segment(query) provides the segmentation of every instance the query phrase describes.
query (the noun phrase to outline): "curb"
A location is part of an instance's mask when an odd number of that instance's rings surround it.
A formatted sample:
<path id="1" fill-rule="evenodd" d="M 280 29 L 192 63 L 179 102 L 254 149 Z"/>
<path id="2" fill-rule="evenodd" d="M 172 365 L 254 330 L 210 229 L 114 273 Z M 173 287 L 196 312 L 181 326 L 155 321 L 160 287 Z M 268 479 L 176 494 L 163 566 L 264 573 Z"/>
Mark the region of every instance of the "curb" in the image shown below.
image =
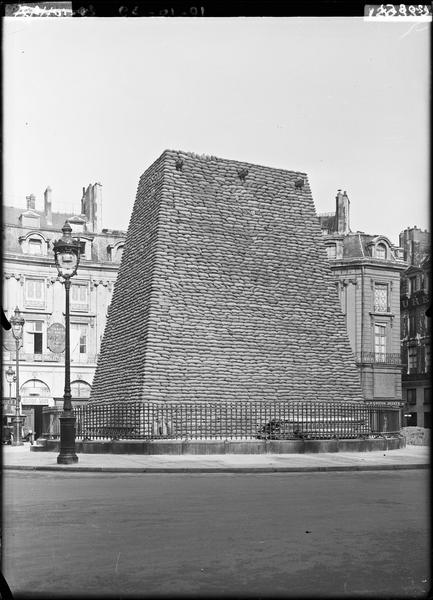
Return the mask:
<path id="1" fill-rule="evenodd" d="M 323 472 L 364 471 L 417 470 L 429 469 L 430 465 L 426 463 L 422 464 L 371 465 L 349 465 L 329 466 L 287 467 L 117 467 L 86 467 L 64 466 L 22 466 L 4 465 L 3 470 L 22 471 L 53 471 L 112 473 L 214 473 L 276 473 Z"/>

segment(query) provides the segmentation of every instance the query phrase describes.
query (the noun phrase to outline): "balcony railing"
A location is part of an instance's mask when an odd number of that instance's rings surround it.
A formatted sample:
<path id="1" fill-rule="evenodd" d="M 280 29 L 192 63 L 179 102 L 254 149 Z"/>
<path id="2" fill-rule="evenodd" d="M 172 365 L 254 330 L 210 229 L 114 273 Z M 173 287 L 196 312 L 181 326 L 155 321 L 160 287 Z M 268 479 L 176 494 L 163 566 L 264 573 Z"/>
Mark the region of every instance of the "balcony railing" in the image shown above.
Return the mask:
<path id="1" fill-rule="evenodd" d="M 28 362 L 60 362 L 61 358 L 60 354 L 46 353 L 26 353 L 20 352 L 19 356 L 20 360 Z M 15 353 L 11 353 L 11 360 L 15 358 Z"/>
<path id="2" fill-rule="evenodd" d="M 375 304 L 374 307 L 374 312 L 377 313 L 391 313 L 391 309 L 390 306 L 384 306 L 379 304 Z"/>
<path id="3" fill-rule="evenodd" d="M 20 351 L 19 357 L 20 361 L 27 362 L 64 362 L 64 353 L 60 354 L 48 353 L 25 353 Z M 74 357 L 71 358 L 71 364 L 96 364 L 99 354 L 88 354 L 84 356 Z M 9 361 L 15 361 L 15 352 L 9 352 Z"/>
<path id="4" fill-rule="evenodd" d="M 98 356 L 98 354 L 85 354 L 87 355 L 83 355 L 73 356 L 71 358 L 71 364 L 92 364 L 96 363 Z"/>
<path id="5" fill-rule="evenodd" d="M 366 352 L 355 353 L 355 359 L 357 363 L 364 364 L 380 364 L 393 365 L 402 366 L 401 353 L 388 353 Z"/>

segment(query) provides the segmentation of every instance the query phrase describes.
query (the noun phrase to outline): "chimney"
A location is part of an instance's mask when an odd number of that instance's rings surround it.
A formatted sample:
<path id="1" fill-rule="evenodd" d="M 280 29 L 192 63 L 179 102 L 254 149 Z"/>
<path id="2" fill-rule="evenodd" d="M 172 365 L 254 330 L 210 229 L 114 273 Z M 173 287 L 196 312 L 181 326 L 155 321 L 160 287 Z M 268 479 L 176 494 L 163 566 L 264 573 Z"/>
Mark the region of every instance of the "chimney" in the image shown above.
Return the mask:
<path id="1" fill-rule="evenodd" d="M 46 224 L 51 226 L 52 224 L 52 190 L 50 186 L 48 186 L 45 191 L 44 194 L 44 212 L 46 219 Z"/>
<path id="2" fill-rule="evenodd" d="M 346 192 L 342 193 L 340 189 L 337 191 L 336 202 L 337 233 L 342 234 L 346 234 L 350 232 L 349 218 L 350 206 L 350 202 Z"/>
<path id="3" fill-rule="evenodd" d="M 102 184 L 98 182 L 92 186 L 93 190 L 93 220 L 92 218 L 93 224 L 93 231 L 96 232 L 102 230 Z"/>
<path id="4" fill-rule="evenodd" d="M 81 215 L 85 215 L 86 213 L 86 189 L 84 186 L 82 189 L 81 208 Z"/>
<path id="5" fill-rule="evenodd" d="M 36 195 L 32 194 L 28 196 L 26 196 L 27 206 L 27 210 L 35 210 L 35 196 Z"/>

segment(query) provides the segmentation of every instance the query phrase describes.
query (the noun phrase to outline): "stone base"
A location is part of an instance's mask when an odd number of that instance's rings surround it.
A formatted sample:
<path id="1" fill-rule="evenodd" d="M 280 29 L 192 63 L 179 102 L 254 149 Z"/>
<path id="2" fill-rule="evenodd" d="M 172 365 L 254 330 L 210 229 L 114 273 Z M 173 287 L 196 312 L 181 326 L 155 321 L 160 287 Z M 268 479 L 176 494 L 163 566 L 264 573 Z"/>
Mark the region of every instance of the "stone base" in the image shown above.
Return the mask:
<path id="1" fill-rule="evenodd" d="M 292 454 L 317 453 L 387 451 L 406 447 L 406 439 L 402 436 L 393 438 L 384 438 L 333 440 L 256 440 L 232 440 L 193 440 L 189 441 L 161 440 L 148 441 L 144 440 L 96 441 L 76 441 L 76 453 L 100 454 L 104 453 L 150 455 L 185 455 L 192 454 L 199 455 L 222 454 Z M 61 449 L 59 440 L 44 440 L 39 439 L 38 444 L 30 447 L 32 452 L 43 451 L 57 452 Z"/>

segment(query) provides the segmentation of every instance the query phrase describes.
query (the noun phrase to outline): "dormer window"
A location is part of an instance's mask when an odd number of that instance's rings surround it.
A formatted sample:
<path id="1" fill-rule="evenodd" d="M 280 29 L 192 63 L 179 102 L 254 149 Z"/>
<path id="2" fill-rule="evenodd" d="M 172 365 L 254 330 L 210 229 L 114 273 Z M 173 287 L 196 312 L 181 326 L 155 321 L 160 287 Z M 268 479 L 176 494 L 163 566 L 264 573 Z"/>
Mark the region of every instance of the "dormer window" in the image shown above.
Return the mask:
<path id="1" fill-rule="evenodd" d="M 35 233 L 31 232 L 25 236 L 20 236 L 19 241 L 21 245 L 23 253 L 35 256 L 47 256 L 47 241 L 42 235 Z"/>
<path id="2" fill-rule="evenodd" d="M 81 233 L 85 231 L 85 221 L 82 217 L 74 216 L 76 217 L 71 217 L 68 221 L 71 227 L 73 233 Z"/>
<path id="3" fill-rule="evenodd" d="M 42 255 L 42 240 L 39 238 L 30 238 L 28 241 L 28 253 L 31 255 Z"/>
<path id="4" fill-rule="evenodd" d="M 34 229 L 40 229 L 40 215 L 36 211 L 32 210 L 28 210 L 21 214 L 19 218 L 21 226 L 25 228 Z"/>
<path id="5" fill-rule="evenodd" d="M 386 247 L 383 243 L 379 243 L 376 247 L 376 258 L 384 260 L 386 259 L 387 251 Z"/>
<path id="6" fill-rule="evenodd" d="M 116 252 L 116 262 L 121 262 L 121 259 L 123 254 L 124 246 L 122 245 L 123 246 L 118 246 Z"/>
<path id="7" fill-rule="evenodd" d="M 79 238 L 80 246 L 80 255 L 81 259 L 87 260 L 91 260 L 92 258 L 92 240 L 90 239 L 84 239 L 81 237 Z"/>
<path id="8" fill-rule="evenodd" d="M 123 256 L 124 243 L 122 242 L 123 243 L 118 243 L 115 245 L 109 245 L 107 248 L 107 255 L 109 260 L 113 262 L 119 263 L 121 262 L 122 254 Z"/>

